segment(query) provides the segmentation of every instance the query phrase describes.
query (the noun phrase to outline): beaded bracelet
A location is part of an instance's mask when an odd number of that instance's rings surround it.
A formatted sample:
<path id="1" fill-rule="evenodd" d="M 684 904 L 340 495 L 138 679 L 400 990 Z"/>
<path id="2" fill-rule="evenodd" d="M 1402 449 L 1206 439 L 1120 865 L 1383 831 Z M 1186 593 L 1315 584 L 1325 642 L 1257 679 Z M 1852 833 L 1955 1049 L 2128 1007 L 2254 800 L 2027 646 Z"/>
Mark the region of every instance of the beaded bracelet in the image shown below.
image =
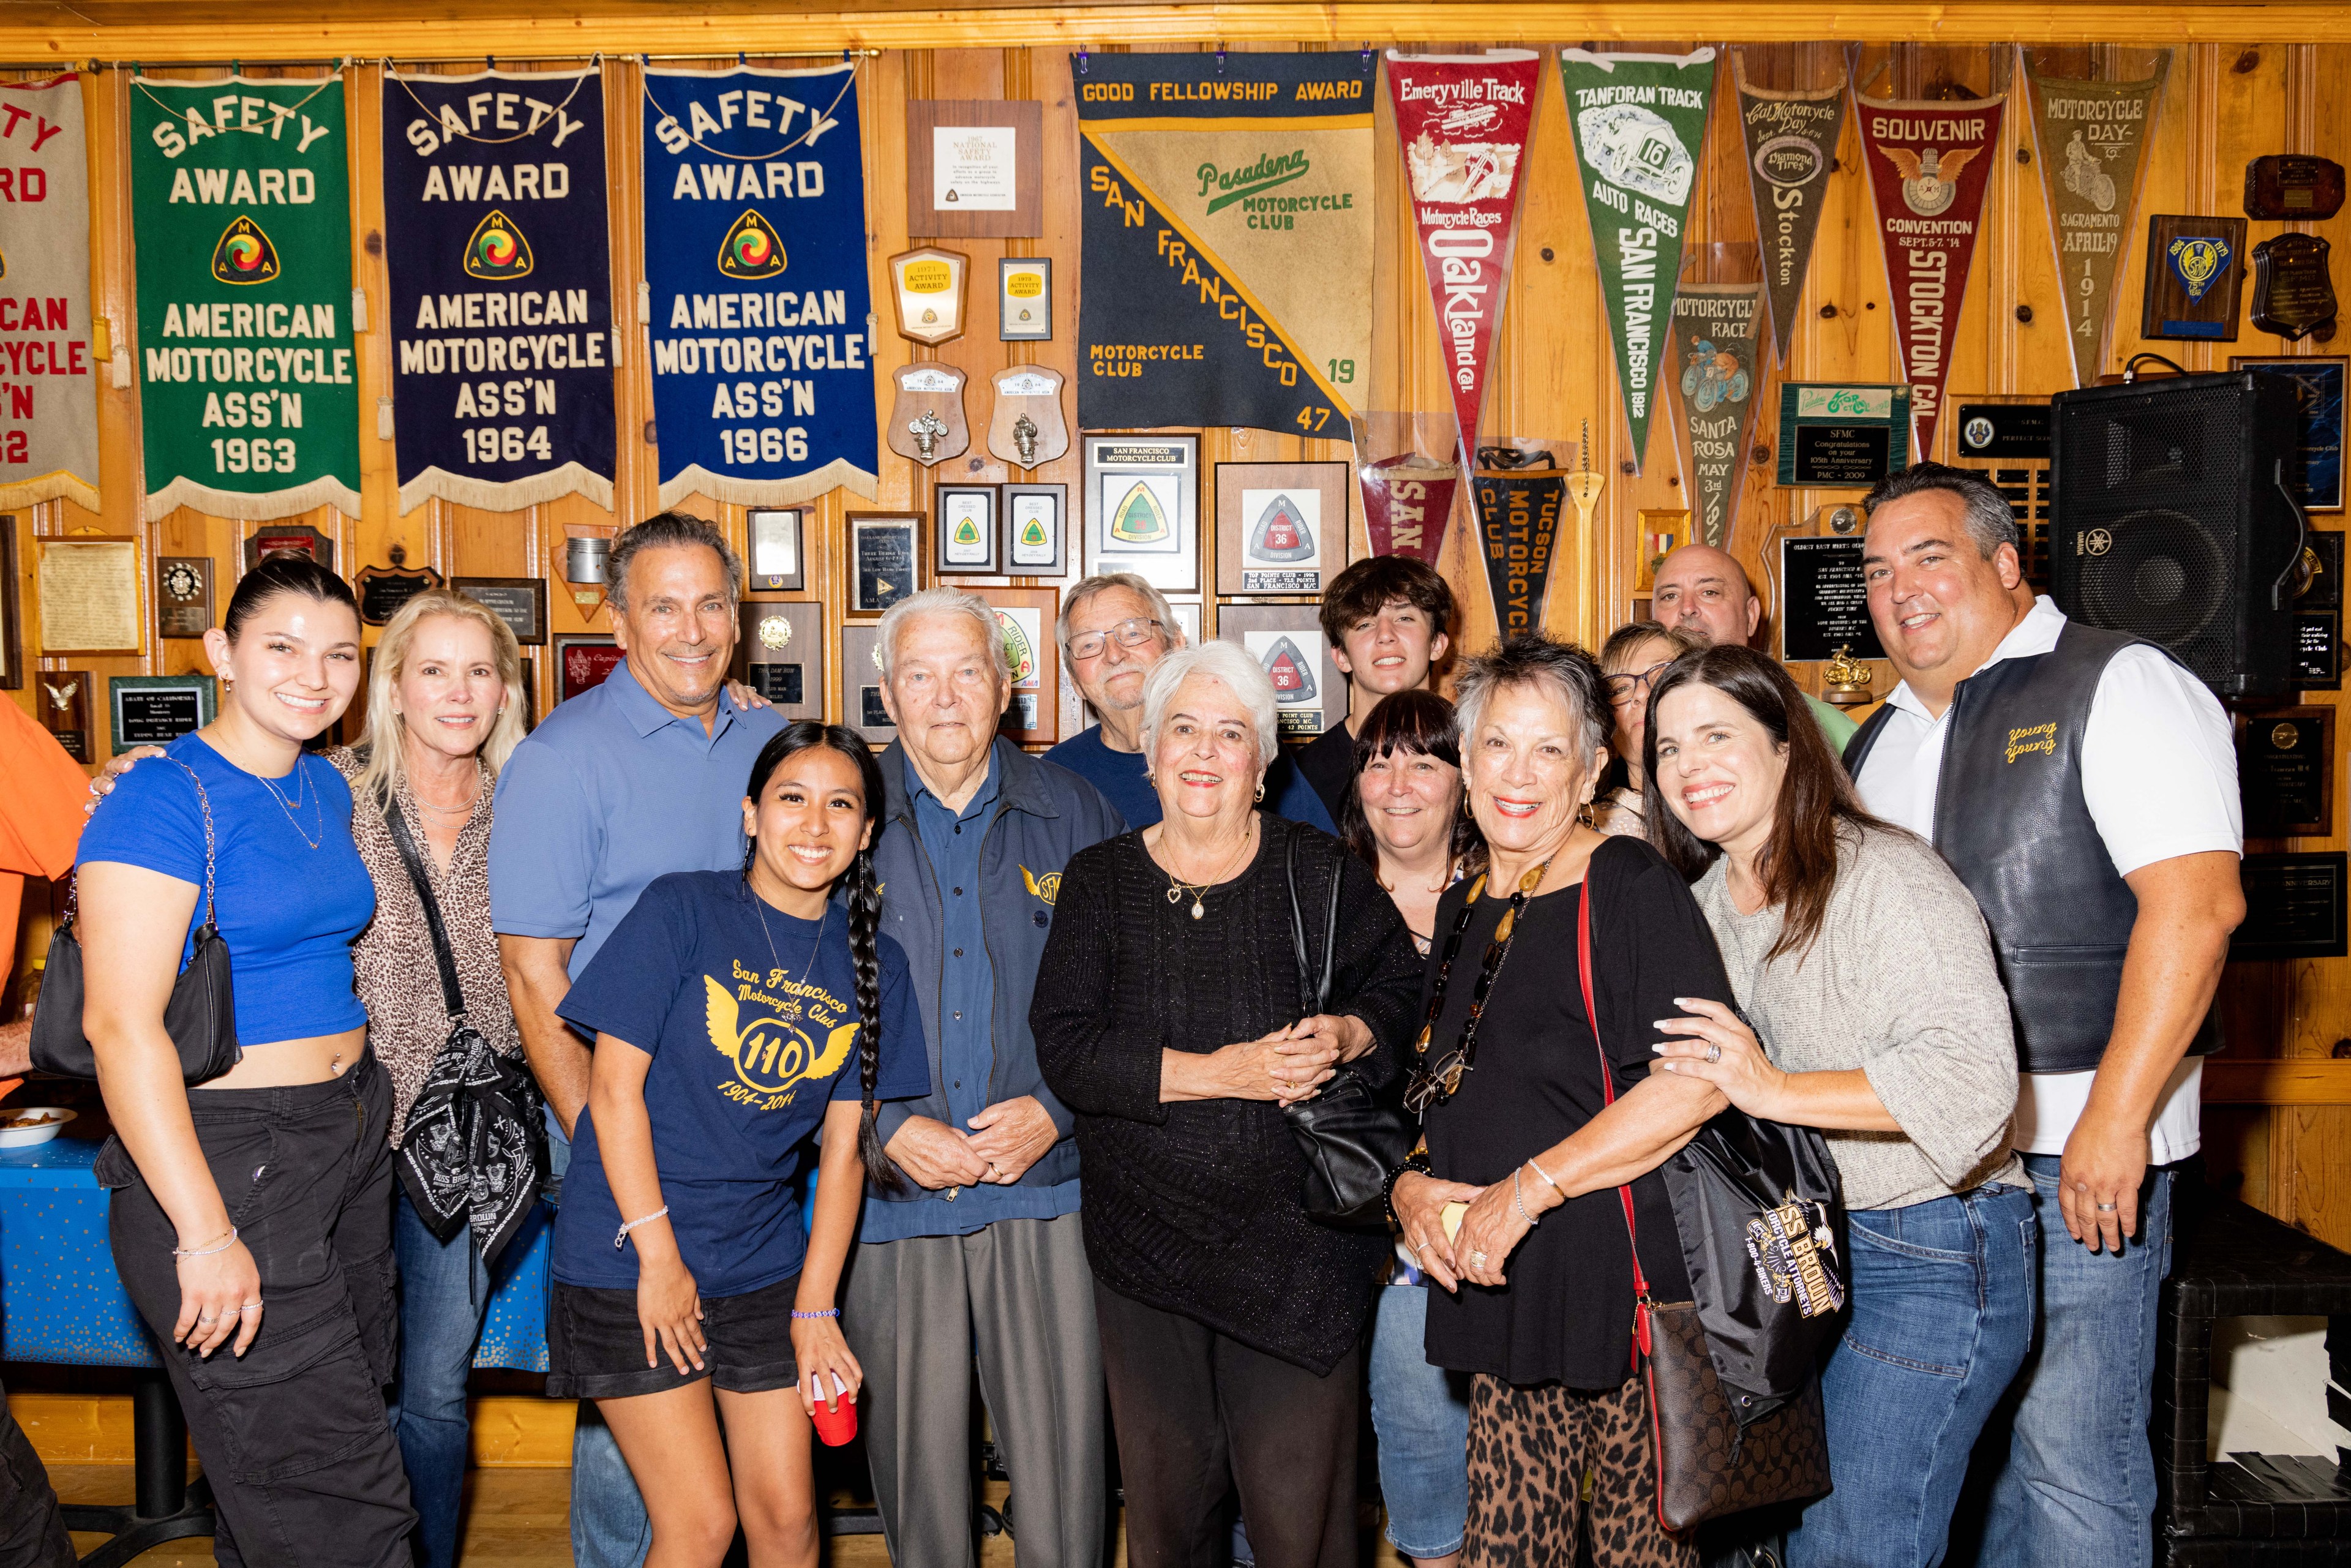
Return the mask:
<path id="1" fill-rule="evenodd" d="M 840 1317 L 840 1308 L 836 1308 L 819 1311 L 808 1311 L 793 1310 L 790 1314 L 793 1320 L 834 1318 Z"/>
<path id="2" fill-rule="evenodd" d="M 668 1206 L 664 1205 L 662 1208 L 635 1219 L 622 1223 L 616 1233 L 614 1245 L 616 1251 L 623 1249 L 630 1234 L 632 1230 L 663 1218 L 670 1212 Z"/>
<path id="3" fill-rule="evenodd" d="M 1425 1146 L 1418 1148 L 1399 1166 L 1388 1173 L 1384 1184 L 1382 1197 L 1383 1206 L 1391 1220 L 1398 1219 L 1394 1207 L 1394 1194 L 1396 1184 L 1404 1174 L 1414 1173 L 1427 1175 L 1431 1174 L 1430 1161 Z"/>
<path id="4" fill-rule="evenodd" d="M 1523 1203 L 1521 1189 L 1522 1170 L 1513 1169 L 1513 1205 L 1520 1216 L 1531 1228 L 1539 1226 L 1539 1218 L 1527 1209 Z"/>

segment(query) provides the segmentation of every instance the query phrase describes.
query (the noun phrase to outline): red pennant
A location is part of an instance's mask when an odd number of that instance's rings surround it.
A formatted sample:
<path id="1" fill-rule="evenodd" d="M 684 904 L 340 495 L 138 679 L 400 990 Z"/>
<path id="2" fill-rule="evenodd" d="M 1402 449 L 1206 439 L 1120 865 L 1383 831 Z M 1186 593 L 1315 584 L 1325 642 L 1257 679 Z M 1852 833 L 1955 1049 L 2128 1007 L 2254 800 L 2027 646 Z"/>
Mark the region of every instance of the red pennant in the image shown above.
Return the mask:
<path id="1" fill-rule="evenodd" d="M 1458 481 L 1458 466 L 1429 465 L 1406 455 L 1359 465 L 1358 474 L 1372 554 L 1411 556 L 1434 566 L 1438 560 Z"/>

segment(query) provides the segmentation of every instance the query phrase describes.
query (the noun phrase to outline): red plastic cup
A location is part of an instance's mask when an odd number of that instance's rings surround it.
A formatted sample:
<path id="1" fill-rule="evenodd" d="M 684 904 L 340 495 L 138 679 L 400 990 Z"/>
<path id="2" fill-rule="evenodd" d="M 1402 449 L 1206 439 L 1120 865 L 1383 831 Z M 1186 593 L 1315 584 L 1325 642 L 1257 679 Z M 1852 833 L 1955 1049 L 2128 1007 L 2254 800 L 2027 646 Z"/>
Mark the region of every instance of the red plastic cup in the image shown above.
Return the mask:
<path id="1" fill-rule="evenodd" d="M 836 1373 L 832 1377 L 837 1403 L 828 1404 L 821 1396 L 819 1375 L 811 1371 L 810 1381 L 810 1390 L 816 1396 L 812 1418 L 815 1430 L 821 1442 L 830 1447 L 841 1447 L 852 1441 L 857 1435 L 858 1427 L 856 1400 L 846 1395 L 846 1385 Z"/>

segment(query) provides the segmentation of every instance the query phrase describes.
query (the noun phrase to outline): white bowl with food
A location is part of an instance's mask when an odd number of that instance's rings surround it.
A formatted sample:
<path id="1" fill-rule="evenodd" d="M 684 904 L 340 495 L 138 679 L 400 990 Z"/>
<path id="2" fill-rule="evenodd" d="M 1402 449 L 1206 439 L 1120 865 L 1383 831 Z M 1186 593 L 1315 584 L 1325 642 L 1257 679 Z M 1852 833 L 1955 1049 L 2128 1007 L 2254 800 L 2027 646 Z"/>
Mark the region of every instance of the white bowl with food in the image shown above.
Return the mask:
<path id="1" fill-rule="evenodd" d="M 28 1106 L 13 1108 L 0 1107 L 0 1148 L 26 1147 L 47 1143 L 57 1136 L 63 1126 L 77 1118 L 78 1113 L 68 1108 Z"/>

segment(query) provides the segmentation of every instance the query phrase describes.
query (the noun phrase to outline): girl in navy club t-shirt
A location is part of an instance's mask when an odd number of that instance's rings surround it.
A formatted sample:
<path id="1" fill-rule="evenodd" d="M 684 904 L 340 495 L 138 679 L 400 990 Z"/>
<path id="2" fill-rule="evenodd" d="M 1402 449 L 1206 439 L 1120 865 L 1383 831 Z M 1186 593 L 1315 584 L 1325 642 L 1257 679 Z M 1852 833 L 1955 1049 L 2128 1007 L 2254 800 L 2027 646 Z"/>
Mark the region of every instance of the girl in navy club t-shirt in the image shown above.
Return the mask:
<path id="1" fill-rule="evenodd" d="M 873 1127 L 876 1101 L 927 1095 L 930 1071 L 903 950 L 878 929 L 881 901 L 871 854 L 884 800 L 881 772 L 863 740 L 849 729 L 802 720 L 770 739 L 755 762 L 744 802 L 745 872 L 675 873 L 652 882 L 562 1002 L 561 1016 L 596 1037 L 591 1092 L 578 1124 L 554 1239 L 549 1394 L 596 1399 L 638 1484 L 662 1562 L 721 1562 L 739 1517 L 755 1561 L 815 1561 L 815 1506 L 810 1438 L 815 1396 L 854 1401 L 862 1374 L 841 1333 L 835 1291 L 861 1211 L 866 1178 L 897 1184 Z M 813 1234 L 805 1234 L 794 1179 L 807 1145 L 821 1133 Z"/>

